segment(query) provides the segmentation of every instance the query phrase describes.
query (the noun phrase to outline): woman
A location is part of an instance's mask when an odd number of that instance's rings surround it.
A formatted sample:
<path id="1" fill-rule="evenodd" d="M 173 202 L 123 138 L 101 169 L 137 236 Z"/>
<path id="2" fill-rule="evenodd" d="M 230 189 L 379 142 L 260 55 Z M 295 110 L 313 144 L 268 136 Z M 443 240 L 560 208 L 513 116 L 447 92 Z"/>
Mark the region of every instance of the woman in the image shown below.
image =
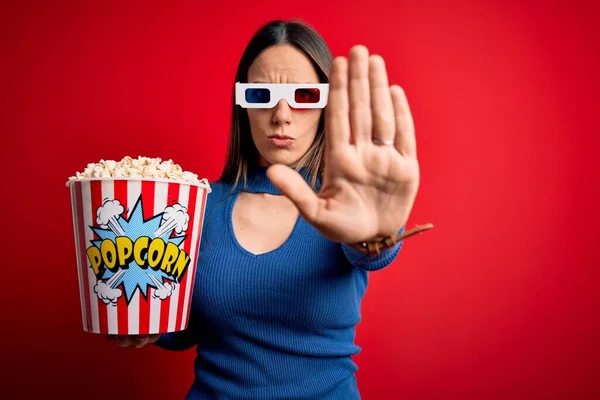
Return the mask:
<path id="1" fill-rule="evenodd" d="M 366 289 L 369 272 L 382 269 L 395 260 L 403 241 L 379 240 L 403 231 L 418 191 L 419 173 L 413 124 L 406 97 L 399 86 L 389 86 L 383 59 L 370 55 L 364 46 L 353 46 L 348 57 L 333 58 L 325 42 L 314 30 L 300 22 L 272 21 L 256 33 L 243 54 L 236 76 L 236 97 L 226 166 L 220 180 L 211 184 L 188 330 L 175 333 L 118 339 L 120 345 L 141 347 L 149 342 L 168 350 L 184 350 L 196 346 L 195 379 L 187 398 L 318 399 L 360 399 L 354 372 L 358 369 L 350 357 L 361 350 L 353 343 L 356 325 L 360 320 L 360 303 Z M 365 252 L 372 247 L 355 244 L 364 242 L 380 243 L 372 255 Z M 260 88 L 260 84 L 275 84 L 268 93 Z M 309 88 L 284 90 L 300 83 Z M 243 89 L 249 82 L 255 91 Z"/>

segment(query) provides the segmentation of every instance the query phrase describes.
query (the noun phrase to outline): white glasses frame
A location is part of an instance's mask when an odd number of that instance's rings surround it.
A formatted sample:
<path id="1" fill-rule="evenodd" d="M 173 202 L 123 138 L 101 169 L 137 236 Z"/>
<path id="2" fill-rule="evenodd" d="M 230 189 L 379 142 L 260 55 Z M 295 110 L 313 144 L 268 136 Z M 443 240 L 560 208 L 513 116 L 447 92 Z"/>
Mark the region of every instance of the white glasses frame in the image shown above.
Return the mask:
<path id="1" fill-rule="evenodd" d="M 325 83 L 301 83 L 283 84 L 261 83 L 244 83 L 236 82 L 235 87 L 235 96 L 236 104 L 244 108 L 272 108 L 282 99 L 286 100 L 289 106 L 296 108 L 325 108 L 328 98 L 329 84 Z M 320 89 L 320 98 L 318 103 L 297 103 L 294 98 L 295 89 L 305 89 L 303 88 L 316 89 Z M 270 103 L 248 103 L 245 98 L 245 91 L 250 88 L 255 89 L 270 89 Z"/>

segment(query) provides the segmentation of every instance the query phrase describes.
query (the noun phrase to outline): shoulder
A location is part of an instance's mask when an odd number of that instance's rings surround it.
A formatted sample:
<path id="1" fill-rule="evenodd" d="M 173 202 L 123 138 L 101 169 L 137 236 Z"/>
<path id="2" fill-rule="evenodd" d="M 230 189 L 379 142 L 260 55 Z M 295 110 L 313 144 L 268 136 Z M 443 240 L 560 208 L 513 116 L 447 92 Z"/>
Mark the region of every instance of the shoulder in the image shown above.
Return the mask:
<path id="1" fill-rule="evenodd" d="M 231 188 L 231 184 L 223 182 L 219 180 L 215 180 L 217 181 L 213 181 L 209 182 L 210 190 L 208 197 L 217 198 L 221 198 L 227 195 Z"/>
<path id="2" fill-rule="evenodd" d="M 218 204 L 231 194 L 231 185 L 227 183 L 220 181 L 213 181 L 209 183 L 210 191 L 207 197 L 206 203 L 206 207 L 207 211 L 212 210 Z"/>
<path id="3" fill-rule="evenodd" d="M 215 222 L 220 220 L 215 213 L 219 205 L 224 203 L 224 201 L 228 196 L 230 192 L 230 185 L 219 181 L 211 181 L 209 184 L 210 190 L 207 195 L 204 206 L 204 214 L 205 228 L 202 233 L 203 239 L 208 233 Z"/>

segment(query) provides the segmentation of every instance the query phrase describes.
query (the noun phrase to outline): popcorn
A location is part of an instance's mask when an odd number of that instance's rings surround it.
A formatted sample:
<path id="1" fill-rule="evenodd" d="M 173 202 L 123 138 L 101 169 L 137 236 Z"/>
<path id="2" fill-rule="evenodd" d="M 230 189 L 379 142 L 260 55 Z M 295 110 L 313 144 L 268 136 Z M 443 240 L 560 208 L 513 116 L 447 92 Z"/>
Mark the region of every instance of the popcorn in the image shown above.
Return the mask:
<path id="1" fill-rule="evenodd" d="M 103 178 L 148 178 L 172 180 L 182 183 L 198 184 L 210 189 L 209 183 L 205 178 L 199 179 L 197 174 L 187 171 L 183 171 L 180 165 L 174 163 L 171 159 L 164 161 L 160 158 L 153 158 L 140 156 L 136 159 L 126 155 L 122 160 L 118 161 L 101 159 L 98 163 L 88 163 L 83 172 L 78 172 L 73 176 L 69 177 L 69 182 L 80 179 Z"/>

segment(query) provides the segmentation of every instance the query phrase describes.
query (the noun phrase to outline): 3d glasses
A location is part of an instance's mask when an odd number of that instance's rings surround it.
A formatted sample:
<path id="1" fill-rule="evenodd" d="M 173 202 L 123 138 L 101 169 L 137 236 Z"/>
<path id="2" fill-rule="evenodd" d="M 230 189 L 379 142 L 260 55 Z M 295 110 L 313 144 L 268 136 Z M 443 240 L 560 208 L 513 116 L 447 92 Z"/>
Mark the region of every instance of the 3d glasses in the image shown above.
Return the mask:
<path id="1" fill-rule="evenodd" d="M 325 84 L 321 83 L 317 84 L 305 83 L 284 84 L 250 83 L 244 83 L 236 82 L 235 92 L 236 104 L 244 108 L 273 108 L 281 99 L 285 99 L 289 105 L 294 108 L 324 108 L 327 104 L 329 84 Z"/>

